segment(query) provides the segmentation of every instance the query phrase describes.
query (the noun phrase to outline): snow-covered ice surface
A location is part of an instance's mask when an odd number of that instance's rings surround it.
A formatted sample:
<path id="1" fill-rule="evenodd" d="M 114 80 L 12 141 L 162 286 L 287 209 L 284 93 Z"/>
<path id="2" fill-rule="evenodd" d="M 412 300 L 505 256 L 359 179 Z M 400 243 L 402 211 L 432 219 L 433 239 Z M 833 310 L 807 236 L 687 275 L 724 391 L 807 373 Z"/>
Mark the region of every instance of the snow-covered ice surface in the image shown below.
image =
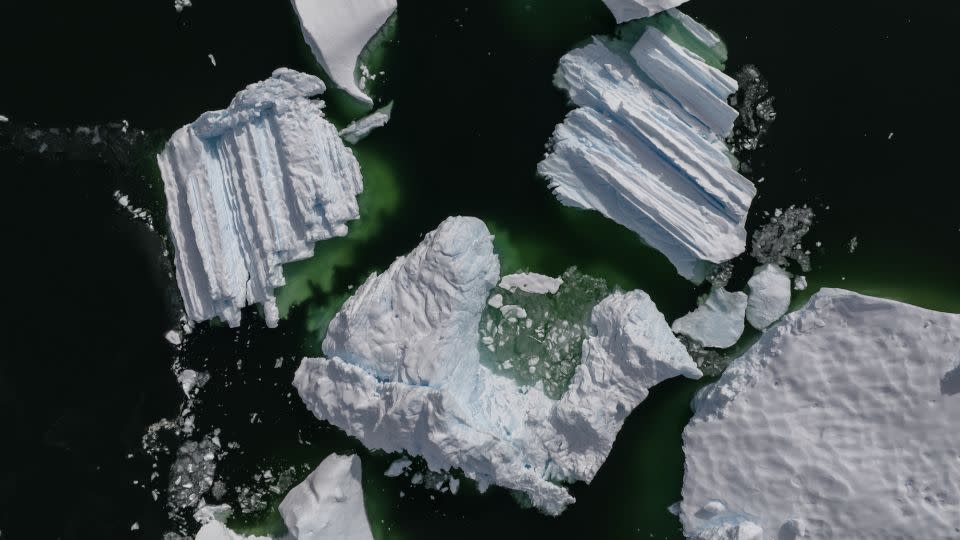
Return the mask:
<path id="1" fill-rule="evenodd" d="M 756 329 L 763 330 L 781 318 L 789 309 L 791 297 L 791 275 L 776 265 L 772 264 L 766 264 L 756 269 L 753 275 L 748 282 L 749 297 L 746 310 L 746 319 Z"/>
<path id="2" fill-rule="evenodd" d="M 503 276 L 498 286 L 511 292 L 513 292 L 518 289 L 530 293 L 536 294 L 557 293 L 560 287 L 563 283 L 563 279 L 530 272 L 522 272 Z"/>
<path id="3" fill-rule="evenodd" d="M 288 530 L 296 540 L 373 540 L 365 510 L 361 480 L 361 465 L 358 456 L 342 456 L 332 453 L 303 482 L 292 489 L 280 504 L 279 510 Z"/>
<path id="4" fill-rule="evenodd" d="M 304 35 L 316 58 L 335 84 L 363 103 L 372 104 L 372 99 L 359 87 L 356 75 L 357 62 L 365 47 L 395 11 L 397 6 L 396 0 L 291 0 L 299 18 Z"/>
<path id="5" fill-rule="evenodd" d="M 390 121 L 393 105 L 392 101 L 389 104 L 364 117 L 353 122 L 340 131 L 340 136 L 346 141 L 351 144 L 355 144 L 367 137 L 373 131 L 378 128 L 386 125 Z"/>
<path id="6" fill-rule="evenodd" d="M 239 325 L 243 306 L 263 302 L 268 325 L 276 326 L 278 316 L 273 289 L 285 284 L 281 264 L 313 256 L 314 242 L 347 234 L 347 222 L 360 217 L 356 197 L 363 189 L 358 161 L 340 140 L 336 128 L 323 116 L 323 102 L 307 99 L 325 91 L 324 83 L 318 78 L 281 67 L 268 79 L 251 85 L 237 94 L 227 109 L 208 113 L 174 133 L 158 159 L 165 187 L 171 234 L 174 243 L 177 280 L 188 318 L 196 322 L 219 317 L 233 326 Z"/>
<path id="7" fill-rule="evenodd" d="M 756 188 L 733 167 L 722 139 L 731 132 L 737 113 L 725 100 L 738 89 L 735 81 L 650 26 L 627 55 L 617 51 L 609 40 L 599 39 L 562 57 L 554 83 L 566 91 L 577 108 L 554 131 L 550 152 L 537 169 L 548 180 L 555 196 L 565 205 L 597 211 L 637 233 L 672 262 L 682 276 L 698 282 L 704 278 L 709 263 L 721 263 L 743 252 L 746 244 L 745 222 Z"/>
<path id="8" fill-rule="evenodd" d="M 551 401 L 538 386 L 519 386 L 514 380 L 497 375 L 479 362 L 478 325 L 491 292 L 500 280 L 500 267 L 488 228 L 476 218 L 448 218 L 408 255 L 397 259 L 382 275 L 373 274 L 344 305 L 331 322 L 323 347 L 326 358 L 304 358 L 293 382 L 307 407 L 318 417 L 343 429 L 369 448 L 422 456 L 433 471 L 461 468 L 467 477 L 477 480 L 482 490 L 491 483 L 524 493 L 535 507 L 555 515 L 575 500 L 558 482 L 592 479 L 610 451 L 615 437 L 630 411 L 646 397 L 649 388 L 664 379 L 679 375 L 700 377 L 699 371 L 648 296 L 640 291 L 612 294 L 595 307 L 591 318 L 597 333 L 582 342 L 582 361 L 562 398 Z"/>
<path id="9" fill-rule="evenodd" d="M 835 289 L 824 289 L 813 296 L 804 308 L 787 316 L 742 357 L 734 361 L 716 385 L 706 387 L 694 400 L 695 414 L 684 432 L 685 469 L 681 518 L 685 533 L 691 538 L 712 519 L 747 518 L 763 528 L 764 539 L 823 538 L 864 539 L 924 538 L 943 539 L 960 537 L 960 395 L 943 392 L 943 379 L 960 365 L 960 315 L 939 313 L 896 302 Z M 704 507 L 713 500 L 723 501 L 725 511 L 717 517 L 703 513 Z"/>
<path id="10" fill-rule="evenodd" d="M 722 288 L 713 287 L 700 306 L 690 313 L 674 321 L 672 328 L 674 332 L 686 335 L 705 347 L 720 348 L 727 348 L 733 346 L 739 340 L 745 328 L 744 319 L 748 304 L 748 296 L 742 292 L 730 292 Z"/>
<path id="11" fill-rule="evenodd" d="M 617 23 L 648 17 L 660 12 L 681 5 L 688 0 L 603 0 L 615 17 Z"/>

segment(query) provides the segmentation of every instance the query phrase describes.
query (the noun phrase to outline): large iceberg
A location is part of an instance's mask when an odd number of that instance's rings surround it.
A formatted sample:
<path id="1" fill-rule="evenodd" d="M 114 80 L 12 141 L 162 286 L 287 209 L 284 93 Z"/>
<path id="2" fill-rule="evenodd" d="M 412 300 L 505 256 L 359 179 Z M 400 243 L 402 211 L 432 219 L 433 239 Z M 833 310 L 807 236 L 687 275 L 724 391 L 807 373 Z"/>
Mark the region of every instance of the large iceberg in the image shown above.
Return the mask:
<path id="1" fill-rule="evenodd" d="M 617 23 L 648 17 L 660 12 L 681 5 L 688 0 L 603 0 L 615 17 Z"/>
<path id="2" fill-rule="evenodd" d="M 675 321 L 672 326 L 673 331 L 687 336 L 706 347 L 719 348 L 727 348 L 733 346 L 743 334 L 745 327 L 744 320 L 746 311 L 748 307 L 748 296 L 742 292 L 730 292 L 721 287 L 714 287 L 701 304 L 693 311 Z"/>
<path id="3" fill-rule="evenodd" d="M 335 84 L 363 103 L 372 104 L 372 100 L 358 85 L 356 74 L 357 61 L 366 46 L 395 11 L 397 6 L 396 0 L 291 0 L 300 21 L 304 36 L 316 58 Z"/>
<path id="4" fill-rule="evenodd" d="M 281 67 L 268 79 L 251 85 L 237 94 L 227 109 L 205 113 L 199 119 L 175 132 L 158 158 L 165 189 L 171 234 L 175 249 L 177 280 L 188 317 L 195 322 L 219 317 L 233 326 L 239 325 L 243 306 L 263 302 L 268 325 L 276 326 L 278 316 L 273 289 L 284 284 L 281 264 L 313 256 L 314 242 L 347 234 L 347 222 L 359 218 L 357 195 L 363 190 L 359 163 L 342 142 L 334 125 L 324 118 L 322 101 L 307 99 L 326 91 L 321 79 Z"/>
<path id="5" fill-rule="evenodd" d="M 722 139 L 730 133 L 737 114 L 725 101 L 737 88 L 736 82 L 654 28 L 649 26 L 627 55 L 608 40 L 599 39 L 562 57 L 554 84 L 567 91 L 576 108 L 554 132 L 551 151 L 537 169 L 548 180 L 555 196 L 565 205 L 597 211 L 637 233 L 672 262 L 682 276 L 700 282 L 710 263 L 722 263 L 745 251 L 745 222 L 756 188 L 735 170 Z"/>
<path id="6" fill-rule="evenodd" d="M 841 538 L 845 539 L 956 538 L 960 529 L 960 429 L 960 396 L 943 391 L 943 379 L 960 365 L 960 315 L 946 314 L 836 289 L 823 289 L 803 307 L 766 332 L 755 346 L 732 364 L 716 385 L 705 388 L 694 401 L 695 415 L 684 432 L 685 469 L 681 518 L 686 535 L 694 537 L 720 520 L 746 519 L 763 528 L 763 538 Z M 722 513 L 704 512 L 713 501 L 722 501 Z"/>
<path id="7" fill-rule="evenodd" d="M 490 294 L 500 279 L 500 267 L 487 226 L 475 218 L 459 217 L 446 220 L 409 254 L 396 260 L 382 275 L 373 274 L 344 305 L 331 322 L 323 347 L 326 358 L 304 358 L 293 381 L 303 401 L 316 416 L 345 430 L 369 448 L 422 456 L 433 471 L 458 468 L 484 488 L 491 483 L 524 493 L 533 505 L 550 514 L 558 514 L 575 499 L 557 482 L 590 481 L 610 452 L 614 439 L 630 411 L 646 397 L 649 387 L 678 374 L 696 378 L 701 374 L 648 296 L 640 291 L 612 294 L 595 306 L 591 317 L 597 333 L 582 342 L 582 359 L 566 392 L 557 401 L 547 397 L 539 386 L 519 386 L 514 380 L 497 375 L 479 362 L 479 323 Z"/>

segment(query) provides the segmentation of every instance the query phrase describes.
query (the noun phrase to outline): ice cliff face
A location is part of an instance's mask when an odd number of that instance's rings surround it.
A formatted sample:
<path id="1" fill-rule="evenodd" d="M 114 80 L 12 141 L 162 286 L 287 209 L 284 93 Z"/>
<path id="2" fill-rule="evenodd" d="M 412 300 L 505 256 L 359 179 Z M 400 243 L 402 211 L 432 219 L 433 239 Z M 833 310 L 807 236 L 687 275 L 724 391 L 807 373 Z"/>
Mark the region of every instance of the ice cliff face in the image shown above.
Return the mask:
<path id="1" fill-rule="evenodd" d="M 604 0 L 604 2 L 616 18 L 617 24 L 631 20 L 647 17 L 668 9 L 678 6 L 686 2 L 688 0 Z"/>
<path id="2" fill-rule="evenodd" d="M 278 316 L 273 290 L 284 284 L 281 264 L 313 256 L 314 242 L 347 234 L 347 222 L 360 217 L 356 198 L 363 188 L 358 162 L 339 138 L 336 128 L 323 117 L 323 102 L 307 99 L 325 91 L 324 85 L 317 77 L 279 68 L 269 79 L 251 85 L 237 94 L 227 109 L 206 113 L 174 134 L 158 158 L 165 189 L 171 234 L 174 243 L 178 284 L 188 317 L 195 322 L 219 317 L 233 326 L 239 325 L 243 306 L 263 302 L 268 324 L 275 327 Z"/>
<path id="3" fill-rule="evenodd" d="M 306 40 L 318 61 L 336 85 L 364 103 L 373 104 L 371 98 L 365 94 L 358 84 L 355 73 L 358 59 L 367 44 L 395 11 L 397 6 L 396 0 L 292 0 Z"/>
<path id="4" fill-rule="evenodd" d="M 664 379 L 682 374 L 696 378 L 701 375 L 648 296 L 640 291 L 613 294 L 594 308 L 592 319 L 598 334 L 583 341 L 583 357 L 569 388 L 559 401 L 550 400 L 538 386 L 522 387 L 479 364 L 478 325 L 491 292 L 500 279 L 498 262 L 487 227 L 475 218 L 448 218 L 407 256 L 399 258 L 383 275 L 372 275 L 345 304 L 331 324 L 322 347 L 327 357 L 303 359 L 293 382 L 307 407 L 318 417 L 340 427 L 370 448 L 422 456 L 433 471 L 458 467 L 482 486 L 494 484 L 525 493 L 533 504 L 548 514 L 558 514 L 575 499 L 555 481 L 591 480 L 610 451 L 614 439 L 627 415 L 647 394 L 648 388 Z"/>
<path id="5" fill-rule="evenodd" d="M 835 289 L 825 289 L 816 294 L 803 309 L 787 316 L 742 357 L 736 360 L 716 384 L 704 389 L 695 400 L 696 413 L 684 432 L 685 469 L 681 518 L 686 535 L 698 538 L 719 519 L 748 519 L 763 528 L 763 538 L 842 538 L 847 539 L 956 538 L 960 529 L 960 429 L 960 396 L 943 391 L 943 379 L 960 365 L 960 317 Z M 724 502 L 719 515 L 704 510 L 715 500 Z"/>
<path id="6" fill-rule="evenodd" d="M 549 181 L 552 191 L 564 205 L 595 210 L 639 234 L 648 244 L 662 252 L 686 279 L 702 281 L 706 267 L 702 261 L 721 263 L 743 252 L 746 242 L 745 219 L 756 190 L 752 184 L 733 169 L 722 139 L 730 132 L 737 114 L 725 101 L 737 88 L 736 82 L 650 26 L 627 56 L 612 50 L 610 44 L 599 39 L 562 57 L 555 81 L 557 86 L 567 91 L 576 108 L 554 132 L 551 151 L 537 169 Z"/>

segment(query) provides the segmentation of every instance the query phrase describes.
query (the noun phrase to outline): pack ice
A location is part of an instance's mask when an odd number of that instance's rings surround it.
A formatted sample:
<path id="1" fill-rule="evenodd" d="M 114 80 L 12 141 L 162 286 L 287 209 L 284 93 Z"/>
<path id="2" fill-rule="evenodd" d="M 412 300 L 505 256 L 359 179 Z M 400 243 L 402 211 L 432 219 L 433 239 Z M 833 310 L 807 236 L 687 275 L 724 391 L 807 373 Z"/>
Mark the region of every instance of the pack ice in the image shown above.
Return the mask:
<path id="1" fill-rule="evenodd" d="M 825 289 L 813 296 L 803 309 L 787 316 L 743 356 L 732 363 L 717 384 L 704 388 L 694 401 L 695 415 L 684 431 L 685 472 L 680 516 L 687 537 L 714 538 L 704 533 L 742 525 L 753 532 L 762 527 L 762 538 L 784 540 L 801 538 L 885 539 L 906 538 L 948 539 L 960 536 L 960 396 L 945 391 L 944 380 L 960 366 L 960 315 L 939 313 L 896 302 L 835 289 Z"/>
<path id="2" fill-rule="evenodd" d="M 518 386 L 514 380 L 496 374 L 480 363 L 478 325 L 490 294 L 500 279 L 500 267 L 487 226 L 475 217 L 448 218 L 408 255 L 399 258 L 382 274 L 373 274 L 344 305 L 331 322 L 322 347 L 326 357 L 303 359 L 293 383 L 308 408 L 319 418 L 336 425 L 370 448 L 422 456 L 433 471 L 459 468 L 483 489 L 491 483 L 524 493 L 532 504 L 548 514 L 558 514 L 575 499 L 557 482 L 590 481 L 610 452 L 614 439 L 630 411 L 645 398 L 650 387 L 667 378 L 681 375 L 696 378 L 702 375 L 648 296 L 641 291 L 617 292 L 602 300 L 591 312 L 596 334 L 582 341 L 582 360 L 566 392 L 556 401 L 547 397 L 540 386 Z"/>
<path id="3" fill-rule="evenodd" d="M 175 132 L 158 158 L 165 189 L 170 230 L 175 249 L 177 280 L 188 318 L 196 322 L 218 317 L 235 327 L 239 325 L 243 306 L 263 302 L 268 325 L 276 326 L 278 315 L 273 289 L 284 284 L 281 264 L 313 256 L 314 242 L 347 234 L 347 222 L 360 217 L 356 197 L 363 190 L 359 163 L 341 141 L 336 128 L 323 115 L 323 101 L 307 99 L 326 91 L 321 79 L 281 67 L 270 78 L 251 85 L 237 94 L 227 109 L 204 113 L 199 119 Z"/>
<path id="4" fill-rule="evenodd" d="M 365 103 L 372 104 L 372 99 L 364 93 L 358 84 L 355 72 L 358 60 L 365 47 L 396 10 L 396 0 L 291 0 L 299 18 L 305 39 L 319 62 L 334 83 L 352 96 Z"/>
<path id="5" fill-rule="evenodd" d="M 727 261 L 744 251 L 746 242 L 745 221 L 756 190 L 753 184 L 734 170 L 722 139 L 731 131 L 737 112 L 727 104 L 727 97 L 738 89 L 736 82 L 654 28 L 649 26 L 627 56 L 608 40 L 599 39 L 562 57 L 554 84 L 566 91 L 577 108 L 554 131 L 551 150 L 538 167 L 559 201 L 568 206 L 595 210 L 637 233 L 648 244 L 665 254 L 682 276 L 697 282 L 703 279 L 707 264 Z"/>

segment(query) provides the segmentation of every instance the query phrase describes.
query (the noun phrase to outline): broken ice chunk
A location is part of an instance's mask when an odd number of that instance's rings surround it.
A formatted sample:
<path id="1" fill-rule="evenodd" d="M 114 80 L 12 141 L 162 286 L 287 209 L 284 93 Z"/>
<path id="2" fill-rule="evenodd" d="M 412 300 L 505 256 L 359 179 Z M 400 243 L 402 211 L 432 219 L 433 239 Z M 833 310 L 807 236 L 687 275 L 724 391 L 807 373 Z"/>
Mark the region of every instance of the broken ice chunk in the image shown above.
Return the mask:
<path id="1" fill-rule="evenodd" d="M 742 292 L 729 292 L 722 288 L 713 288 L 701 305 L 692 312 L 676 320 L 672 326 L 674 332 L 686 335 L 706 347 L 727 348 L 737 343 L 745 328 L 744 320 L 748 302 L 748 296 Z"/>
<path id="2" fill-rule="evenodd" d="M 791 295 L 791 284 L 790 275 L 778 266 L 770 263 L 756 269 L 753 276 L 748 282 L 749 297 L 746 312 L 746 319 L 755 329 L 762 330 L 781 318 L 789 310 Z"/>

